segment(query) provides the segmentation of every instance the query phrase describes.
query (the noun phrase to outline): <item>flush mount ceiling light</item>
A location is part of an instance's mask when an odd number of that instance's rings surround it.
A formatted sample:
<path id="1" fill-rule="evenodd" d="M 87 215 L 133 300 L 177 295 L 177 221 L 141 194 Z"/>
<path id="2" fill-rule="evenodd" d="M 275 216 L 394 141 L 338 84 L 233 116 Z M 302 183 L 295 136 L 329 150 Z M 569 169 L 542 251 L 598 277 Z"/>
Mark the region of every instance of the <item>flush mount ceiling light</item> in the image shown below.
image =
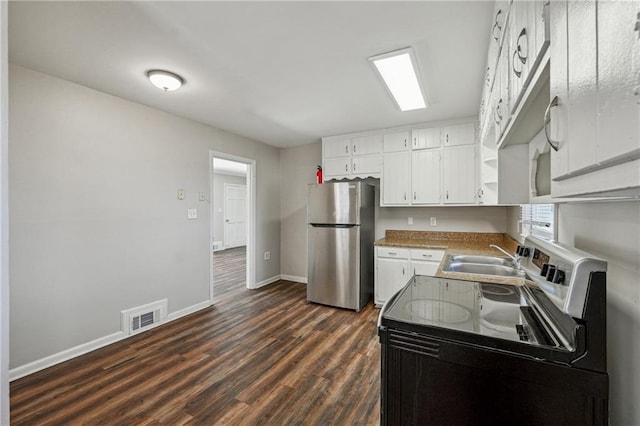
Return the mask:
<path id="1" fill-rule="evenodd" d="M 417 68 L 417 63 L 412 47 L 402 49 L 371 57 L 369 59 L 377 72 L 384 82 L 387 89 L 394 99 L 401 110 L 404 111 L 426 108 L 426 103 L 418 75 Z"/>
<path id="2" fill-rule="evenodd" d="M 171 91 L 176 90 L 181 87 L 184 82 L 184 79 L 178 75 L 167 71 L 161 70 L 151 70 L 147 72 L 147 76 L 152 84 L 157 87 L 164 91 Z"/>

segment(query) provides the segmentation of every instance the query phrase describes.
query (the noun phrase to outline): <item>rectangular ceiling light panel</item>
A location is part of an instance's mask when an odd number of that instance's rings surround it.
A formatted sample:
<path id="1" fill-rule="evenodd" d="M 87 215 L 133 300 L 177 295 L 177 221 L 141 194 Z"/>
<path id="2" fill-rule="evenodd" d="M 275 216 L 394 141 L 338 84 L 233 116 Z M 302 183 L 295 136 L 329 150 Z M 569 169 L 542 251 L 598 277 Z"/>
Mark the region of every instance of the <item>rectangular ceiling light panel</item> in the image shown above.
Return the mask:
<path id="1" fill-rule="evenodd" d="M 418 109 L 426 108 L 426 104 L 419 78 L 418 79 L 417 64 L 413 50 L 411 47 L 368 58 L 386 85 L 388 90 L 402 111 L 406 111 Z"/>

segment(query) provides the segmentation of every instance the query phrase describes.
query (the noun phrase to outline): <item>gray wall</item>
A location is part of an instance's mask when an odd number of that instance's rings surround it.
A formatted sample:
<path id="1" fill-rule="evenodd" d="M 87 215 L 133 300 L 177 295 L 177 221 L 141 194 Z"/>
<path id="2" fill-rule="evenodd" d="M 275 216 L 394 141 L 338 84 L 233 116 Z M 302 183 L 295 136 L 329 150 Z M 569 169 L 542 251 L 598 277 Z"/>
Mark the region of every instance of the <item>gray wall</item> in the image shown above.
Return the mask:
<path id="1" fill-rule="evenodd" d="M 10 172 L 11 368 L 19 366 L 119 331 L 121 310 L 165 298 L 169 300 L 169 314 L 209 300 L 209 203 L 197 200 L 199 190 L 209 194 L 209 150 L 215 150 L 256 160 L 258 213 L 256 253 L 271 250 L 272 258 L 268 263 L 257 256 L 257 282 L 278 275 L 280 266 L 280 202 L 279 149 L 17 66 L 10 66 Z M 198 220 L 186 220 L 186 209 L 198 207 Z M 186 189 L 186 200 L 177 200 L 177 188 Z"/>
<path id="2" fill-rule="evenodd" d="M 225 196 L 224 191 L 224 184 L 229 184 L 246 185 L 246 177 L 236 176 L 218 173 L 214 173 L 213 178 L 214 195 L 213 202 L 213 219 L 214 229 L 213 236 L 214 240 L 224 241 L 224 200 Z"/>
<path id="3" fill-rule="evenodd" d="M 307 186 L 316 182 L 316 166 L 322 164 L 322 148 L 321 141 L 313 144 L 281 150 L 281 216 L 282 223 L 281 234 L 282 249 L 281 274 L 290 276 L 287 278 L 297 277 L 302 281 L 306 281 L 307 271 L 307 231 L 306 218 Z"/>
<path id="4" fill-rule="evenodd" d="M 8 260 L 9 256 L 8 231 L 8 118 L 8 45 L 7 41 L 8 31 L 8 2 L 0 2 L 0 201 L 0 330 L 0 425 L 9 425 L 9 419 L 9 281 Z"/>
<path id="5" fill-rule="evenodd" d="M 622 202 L 571 204 L 559 204 L 556 220 L 558 228 L 557 240 L 561 241 L 608 260 L 607 285 L 607 300 L 608 366 L 610 378 L 610 425 L 640 425 L 640 405 L 636 403 L 640 398 L 640 201 Z M 510 229 L 517 229 L 513 222 L 518 220 L 517 214 L 510 214 Z"/>

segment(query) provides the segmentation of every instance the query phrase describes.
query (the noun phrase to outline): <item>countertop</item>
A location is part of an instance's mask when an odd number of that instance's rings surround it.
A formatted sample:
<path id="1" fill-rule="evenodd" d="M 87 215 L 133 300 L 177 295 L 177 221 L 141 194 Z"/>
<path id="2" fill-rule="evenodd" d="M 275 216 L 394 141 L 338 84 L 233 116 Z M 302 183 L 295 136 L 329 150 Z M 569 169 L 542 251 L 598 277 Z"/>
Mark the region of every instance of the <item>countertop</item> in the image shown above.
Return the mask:
<path id="1" fill-rule="evenodd" d="M 476 255 L 505 256 L 501 252 L 490 247 L 490 244 L 498 245 L 510 253 L 514 253 L 519 243 L 507 234 L 499 233 L 447 232 L 415 231 L 408 231 L 386 230 L 385 237 L 374 242 L 374 246 L 401 247 L 431 249 L 442 249 L 446 250 L 443 260 L 439 266 L 435 276 L 440 278 L 444 278 L 505 284 L 520 285 L 524 283 L 524 278 L 518 277 L 509 277 L 442 271 L 442 265 L 449 254 L 472 254 Z"/>

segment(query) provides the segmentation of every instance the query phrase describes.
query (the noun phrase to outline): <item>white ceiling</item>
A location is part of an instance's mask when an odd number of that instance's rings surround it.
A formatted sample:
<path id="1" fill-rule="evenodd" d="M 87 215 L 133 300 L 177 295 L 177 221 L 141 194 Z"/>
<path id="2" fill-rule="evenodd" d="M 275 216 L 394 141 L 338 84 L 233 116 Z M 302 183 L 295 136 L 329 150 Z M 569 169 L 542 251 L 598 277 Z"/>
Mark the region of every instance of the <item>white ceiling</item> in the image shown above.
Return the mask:
<path id="1" fill-rule="evenodd" d="M 140 2 L 11 2 L 9 6 L 9 57 L 11 62 L 136 102 L 198 121 L 278 147 L 285 147 L 311 143 L 324 136 L 477 115 L 485 64 L 493 2 L 476 1 L 420 2 Z M 367 57 L 413 45 L 430 107 L 425 110 L 400 112 L 375 74 Z M 186 83 L 179 91 L 164 93 L 152 86 L 145 77 L 145 71 L 156 68 L 165 69 L 184 76 Z"/>

